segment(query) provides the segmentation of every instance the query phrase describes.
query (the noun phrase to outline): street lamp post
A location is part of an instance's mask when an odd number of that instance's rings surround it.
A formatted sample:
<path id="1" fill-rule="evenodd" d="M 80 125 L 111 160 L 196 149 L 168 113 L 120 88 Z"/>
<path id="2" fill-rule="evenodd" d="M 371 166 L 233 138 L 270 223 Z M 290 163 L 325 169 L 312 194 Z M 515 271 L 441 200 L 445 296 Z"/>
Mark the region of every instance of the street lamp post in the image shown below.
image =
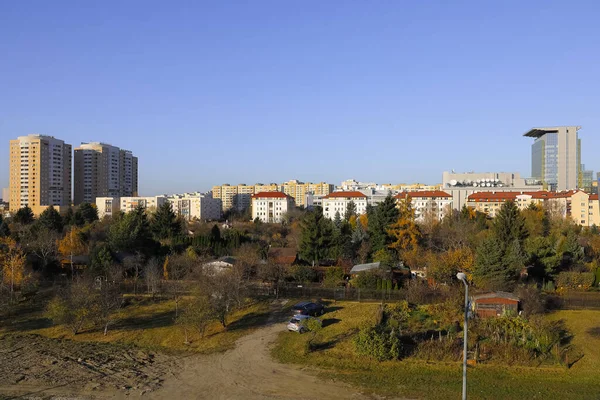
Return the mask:
<path id="1" fill-rule="evenodd" d="M 463 372 L 462 395 L 462 400 L 467 400 L 467 354 L 468 332 L 468 285 L 465 273 L 460 272 L 455 276 L 462 281 L 465 287 L 465 297 L 464 320 L 464 324 L 463 331 L 464 335 L 463 344 Z"/>

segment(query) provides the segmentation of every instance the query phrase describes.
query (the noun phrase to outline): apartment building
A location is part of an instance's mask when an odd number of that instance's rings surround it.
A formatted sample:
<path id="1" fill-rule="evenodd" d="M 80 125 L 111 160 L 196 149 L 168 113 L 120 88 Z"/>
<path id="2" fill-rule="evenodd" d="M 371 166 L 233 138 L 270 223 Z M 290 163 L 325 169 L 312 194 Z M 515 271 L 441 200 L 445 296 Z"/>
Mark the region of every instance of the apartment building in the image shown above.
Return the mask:
<path id="1" fill-rule="evenodd" d="M 93 203 L 97 197 L 126 197 L 137 196 L 137 189 L 138 159 L 132 155 L 131 151 L 121 149 L 106 143 L 96 142 L 82 143 L 74 152 L 74 201 L 75 205 L 85 202 Z"/>
<path id="2" fill-rule="evenodd" d="M 167 197 L 167 201 L 171 203 L 174 212 L 183 218 L 188 221 L 193 220 L 219 220 L 221 217 L 221 212 L 222 208 L 221 203 L 221 199 L 214 199 L 211 193 L 200 193 L 197 192 L 193 193 L 175 194 Z"/>
<path id="3" fill-rule="evenodd" d="M 263 188 L 263 184 L 251 185 L 241 184 L 233 186 L 228 184 L 212 187 L 213 198 L 221 200 L 222 210 L 224 212 L 231 210 L 240 211 L 246 210 L 251 204 L 251 196 L 255 193 L 256 187 Z M 270 187 L 276 190 L 276 185 Z"/>
<path id="4" fill-rule="evenodd" d="M 120 205 L 120 211 L 127 213 L 134 210 L 139 206 L 143 207 L 149 211 L 155 211 L 159 207 L 163 205 L 167 201 L 167 197 L 163 195 L 159 196 L 147 197 L 122 197 L 119 199 Z"/>
<path id="5" fill-rule="evenodd" d="M 117 197 L 96 197 L 95 202 L 99 219 L 103 219 L 105 217 L 112 217 L 116 215 L 120 212 L 120 199 Z"/>
<path id="6" fill-rule="evenodd" d="M 480 192 L 469 195 L 468 200 L 468 206 L 479 212 L 485 213 L 490 217 L 495 217 L 505 201 L 512 200 L 520 210 L 524 210 L 533 203 L 544 208 L 554 215 L 565 217 L 569 216 L 573 217 L 574 221 L 581 225 L 588 224 L 591 219 L 590 226 L 594 224 L 594 214 L 592 214 L 585 219 L 579 217 L 583 208 L 587 207 L 594 201 L 595 197 L 584 192 L 580 191 L 567 191 L 559 192 L 537 191 L 533 192 L 518 193 L 516 192 Z M 574 200 L 579 206 L 573 211 Z M 585 197 L 585 201 L 576 202 Z"/>
<path id="7" fill-rule="evenodd" d="M 429 216 L 438 221 L 442 219 L 446 215 L 452 211 L 452 196 L 444 191 L 436 190 L 430 191 L 422 191 L 404 192 L 394 196 L 397 202 L 410 198 L 412 207 L 415 212 L 416 221 L 421 222 L 425 221 Z"/>
<path id="8" fill-rule="evenodd" d="M 323 182 L 315 183 L 306 183 L 296 180 L 291 180 L 278 186 L 278 190 L 294 198 L 296 205 L 300 207 L 305 207 L 308 205 L 305 203 L 307 194 L 311 194 L 317 197 L 321 196 L 325 196 L 334 191 L 334 185 Z"/>
<path id="9" fill-rule="evenodd" d="M 294 199 L 290 196 L 280 192 L 261 192 L 253 195 L 252 198 L 252 218 L 254 221 L 257 217 L 261 222 L 268 223 L 281 223 L 284 214 L 295 206 Z"/>
<path id="10" fill-rule="evenodd" d="M 322 198 L 323 210 L 323 214 L 326 218 L 335 219 L 335 216 L 338 212 L 343 219 L 350 201 L 355 203 L 357 215 L 364 214 L 367 208 L 367 196 L 359 191 L 339 191 L 337 192 L 333 192 L 327 195 Z"/>
<path id="11" fill-rule="evenodd" d="M 14 212 L 25 206 L 29 206 L 37 216 L 51 204 L 60 210 L 71 206 L 71 175 L 72 147 L 63 141 L 50 136 L 36 134 L 26 135 L 10 141 L 9 194 L 10 211 Z"/>

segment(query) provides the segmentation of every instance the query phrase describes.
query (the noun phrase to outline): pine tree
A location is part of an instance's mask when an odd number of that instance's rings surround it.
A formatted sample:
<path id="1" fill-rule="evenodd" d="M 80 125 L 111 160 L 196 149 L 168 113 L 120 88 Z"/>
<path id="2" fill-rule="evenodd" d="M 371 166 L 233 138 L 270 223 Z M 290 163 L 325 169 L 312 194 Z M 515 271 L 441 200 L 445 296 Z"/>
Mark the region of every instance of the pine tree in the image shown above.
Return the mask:
<path id="1" fill-rule="evenodd" d="M 97 210 L 95 206 L 89 203 L 81 203 L 79 206 L 78 211 L 83 219 L 85 223 L 91 223 L 98 220 L 98 214 Z"/>
<path id="2" fill-rule="evenodd" d="M 150 226 L 151 230 L 157 240 L 162 240 L 171 239 L 181 234 L 181 225 L 177 219 L 176 215 L 173 211 L 172 206 L 170 202 L 164 202 L 157 210 L 154 214 Z"/>
<path id="3" fill-rule="evenodd" d="M 502 288 L 506 283 L 506 273 L 503 261 L 503 252 L 501 244 L 496 238 L 492 236 L 484 240 L 477 249 L 474 269 L 473 274 L 473 280 L 478 287 L 487 287 L 493 289 Z"/>
<path id="4" fill-rule="evenodd" d="M 339 211 L 336 211 L 336 213 L 334 217 L 334 224 L 337 229 L 338 229 L 341 227 L 342 223 L 341 215 L 340 215 Z"/>
<path id="5" fill-rule="evenodd" d="M 25 225 L 32 223 L 34 220 L 34 216 L 32 210 L 27 206 L 20 208 L 15 214 L 13 218 L 13 222 L 19 223 Z"/>
<path id="6" fill-rule="evenodd" d="M 37 221 L 37 225 L 38 225 L 44 228 L 58 232 L 62 232 L 63 226 L 63 220 L 61 216 L 57 210 L 51 205 L 43 211 L 40 215 Z"/>
<path id="7" fill-rule="evenodd" d="M 331 221 L 323 217 L 321 207 L 317 207 L 312 211 L 308 212 L 304 218 L 301 225 L 302 228 L 299 249 L 300 257 L 306 261 L 314 263 L 314 265 L 318 265 L 319 261 L 328 256 L 333 236 L 333 229 Z"/>
<path id="8" fill-rule="evenodd" d="M 493 222 L 493 231 L 496 238 L 499 242 L 503 249 L 512 244 L 514 240 L 517 240 L 521 246 L 528 235 L 524 219 L 515 203 L 512 201 L 505 201 L 502 205 L 499 211 L 496 215 Z"/>
<path id="9" fill-rule="evenodd" d="M 10 235 L 10 231 L 9 227 L 7 223 L 4 219 L 2 215 L 0 213 L 0 238 L 2 237 L 6 237 Z"/>
<path id="10" fill-rule="evenodd" d="M 347 205 L 346 210 L 344 217 L 345 221 L 350 221 L 351 217 L 356 217 L 357 213 L 356 209 L 356 205 L 354 201 L 352 200 L 350 200 Z"/>
<path id="11" fill-rule="evenodd" d="M 376 207 L 370 210 L 371 212 L 368 216 L 368 229 L 372 245 L 372 250 L 375 251 L 385 248 L 392 241 L 392 237 L 388 234 L 388 228 L 393 224 L 397 222 L 399 216 L 399 212 L 396 206 L 396 201 L 389 192 L 385 200 Z"/>

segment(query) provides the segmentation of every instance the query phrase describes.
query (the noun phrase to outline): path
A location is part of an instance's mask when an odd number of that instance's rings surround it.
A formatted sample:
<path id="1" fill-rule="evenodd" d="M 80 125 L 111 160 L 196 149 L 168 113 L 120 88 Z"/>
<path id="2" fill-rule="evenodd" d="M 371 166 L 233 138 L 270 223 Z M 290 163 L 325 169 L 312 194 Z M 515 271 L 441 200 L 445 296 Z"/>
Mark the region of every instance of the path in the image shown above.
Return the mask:
<path id="1" fill-rule="evenodd" d="M 148 398 L 157 399 L 169 398 L 174 400 L 185 399 L 346 399 L 370 399 L 348 385 L 328 380 L 324 380 L 308 373 L 297 367 L 277 363 L 270 358 L 269 346 L 276 338 L 279 332 L 285 329 L 281 314 L 275 310 L 266 326 L 238 340 L 235 348 L 224 353 L 207 356 L 194 356 L 182 360 L 181 372 L 166 378 L 162 387 L 155 392 L 147 394 Z"/>

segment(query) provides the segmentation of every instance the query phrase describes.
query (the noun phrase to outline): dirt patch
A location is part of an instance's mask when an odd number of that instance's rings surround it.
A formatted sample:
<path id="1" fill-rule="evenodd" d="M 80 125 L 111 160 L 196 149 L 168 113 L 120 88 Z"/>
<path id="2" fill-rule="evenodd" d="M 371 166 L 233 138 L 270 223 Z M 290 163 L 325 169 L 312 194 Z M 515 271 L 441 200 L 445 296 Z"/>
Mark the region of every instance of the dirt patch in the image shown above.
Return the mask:
<path id="1" fill-rule="evenodd" d="M 129 347 L 98 343 L 85 343 L 68 340 L 51 339 L 36 335 L 7 335 L 0 337 L 0 393 L 23 395 L 46 391 L 57 393 L 78 393 L 83 394 L 104 393 L 127 394 L 131 392 L 151 392 L 160 387 L 166 374 L 175 363 L 174 357 Z"/>
<path id="2" fill-rule="evenodd" d="M 600 326 L 598 327 L 596 327 L 588 329 L 587 333 L 591 336 L 596 337 L 600 337 Z"/>

